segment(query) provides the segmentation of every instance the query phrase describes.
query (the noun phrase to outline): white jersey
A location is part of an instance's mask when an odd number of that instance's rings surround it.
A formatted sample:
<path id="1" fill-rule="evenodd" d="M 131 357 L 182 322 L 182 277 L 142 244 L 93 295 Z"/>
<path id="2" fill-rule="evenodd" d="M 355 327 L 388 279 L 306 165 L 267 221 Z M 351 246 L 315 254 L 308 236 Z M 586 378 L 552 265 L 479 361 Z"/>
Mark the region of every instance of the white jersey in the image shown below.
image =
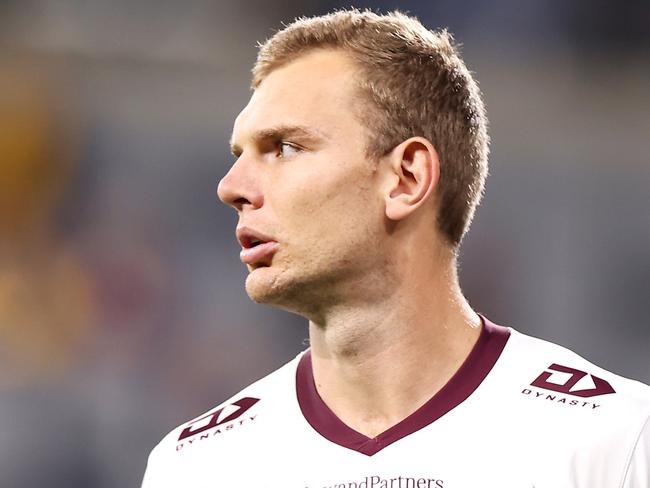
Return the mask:
<path id="1" fill-rule="evenodd" d="M 212 487 L 329 488 L 650 488 L 650 387 L 600 369 L 569 350 L 484 321 L 480 337 L 464 364 L 442 389 L 413 414 L 373 439 L 348 428 L 324 403 L 314 385 L 309 350 L 209 412 L 171 431 L 151 453 L 142 488 Z"/>

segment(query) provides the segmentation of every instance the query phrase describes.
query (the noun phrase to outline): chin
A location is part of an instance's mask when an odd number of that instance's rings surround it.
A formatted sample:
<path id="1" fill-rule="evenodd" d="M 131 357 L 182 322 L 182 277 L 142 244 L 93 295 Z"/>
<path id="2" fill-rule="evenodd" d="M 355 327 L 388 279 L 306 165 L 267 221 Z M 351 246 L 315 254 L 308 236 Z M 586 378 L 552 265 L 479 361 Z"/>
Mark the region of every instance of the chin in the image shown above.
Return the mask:
<path id="1" fill-rule="evenodd" d="M 247 294 L 254 302 L 262 304 L 275 305 L 282 300 L 284 286 L 280 282 L 278 272 L 270 267 L 261 267 L 253 270 L 247 275 L 245 286 Z"/>
<path id="2" fill-rule="evenodd" d="M 271 306 L 294 313 L 303 314 L 305 310 L 305 304 L 311 300 L 309 291 L 312 287 L 307 281 L 296 276 L 292 276 L 285 270 L 281 272 L 271 267 L 258 268 L 250 272 L 247 278 L 245 287 L 248 295 L 254 302 Z"/>

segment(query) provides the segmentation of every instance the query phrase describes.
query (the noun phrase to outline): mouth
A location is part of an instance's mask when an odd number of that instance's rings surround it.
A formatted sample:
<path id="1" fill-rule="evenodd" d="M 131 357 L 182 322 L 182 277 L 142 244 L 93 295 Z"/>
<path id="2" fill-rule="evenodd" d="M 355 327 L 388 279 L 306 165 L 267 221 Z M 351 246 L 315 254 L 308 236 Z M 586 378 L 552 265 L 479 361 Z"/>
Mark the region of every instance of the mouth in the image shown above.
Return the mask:
<path id="1" fill-rule="evenodd" d="M 253 268 L 270 266 L 273 255 L 277 250 L 279 243 L 272 238 L 247 227 L 239 227 L 236 232 L 237 238 L 242 248 L 240 252 L 240 260 L 245 264 L 252 266 Z"/>

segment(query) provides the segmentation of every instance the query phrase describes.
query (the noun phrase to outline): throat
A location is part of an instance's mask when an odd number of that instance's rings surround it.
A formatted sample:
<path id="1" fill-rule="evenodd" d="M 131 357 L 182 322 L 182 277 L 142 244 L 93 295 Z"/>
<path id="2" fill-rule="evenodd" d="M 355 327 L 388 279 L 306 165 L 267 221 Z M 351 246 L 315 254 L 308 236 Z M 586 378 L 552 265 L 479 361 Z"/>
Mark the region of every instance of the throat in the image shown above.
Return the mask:
<path id="1" fill-rule="evenodd" d="M 388 328 L 382 322 L 365 328 L 364 334 L 359 334 L 360 327 L 343 331 L 339 330 L 334 338 L 330 337 L 323 348 L 322 336 L 312 343 L 313 382 L 319 396 L 330 411 L 345 425 L 368 438 L 374 438 L 406 421 L 433 398 L 450 380 L 463 364 L 477 341 L 481 332 L 480 319 L 476 318 L 477 324 L 463 320 L 453 323 L 440 322 L 436 328 L 414 323 L 414 328 L 395 326 L 393 321 Z M 331 332 L 320 329 L 315 335 Z"/>

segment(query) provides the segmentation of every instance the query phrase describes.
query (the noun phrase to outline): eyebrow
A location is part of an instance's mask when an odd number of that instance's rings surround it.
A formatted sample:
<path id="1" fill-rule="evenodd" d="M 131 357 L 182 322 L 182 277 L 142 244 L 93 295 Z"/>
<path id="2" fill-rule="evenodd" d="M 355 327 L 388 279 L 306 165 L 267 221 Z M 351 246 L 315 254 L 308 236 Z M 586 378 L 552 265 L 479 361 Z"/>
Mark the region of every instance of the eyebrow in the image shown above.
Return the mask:
<path id="1" fill-rule="evenodd" d="M 309 141 L 318 141 L 329 138 L 326 134 L 319 130 L 305 126 L 297 125 L 282 125 L 280 126 L 267 128 L 254 132 L 251 139 L 257 143 L 265 141 L 278 141 L 290 138 L 298 138 Z M 242 152 L 241 148 L 231 137 L 230 144 L 230 149 L 234 156 L 239 156 Z"/>

